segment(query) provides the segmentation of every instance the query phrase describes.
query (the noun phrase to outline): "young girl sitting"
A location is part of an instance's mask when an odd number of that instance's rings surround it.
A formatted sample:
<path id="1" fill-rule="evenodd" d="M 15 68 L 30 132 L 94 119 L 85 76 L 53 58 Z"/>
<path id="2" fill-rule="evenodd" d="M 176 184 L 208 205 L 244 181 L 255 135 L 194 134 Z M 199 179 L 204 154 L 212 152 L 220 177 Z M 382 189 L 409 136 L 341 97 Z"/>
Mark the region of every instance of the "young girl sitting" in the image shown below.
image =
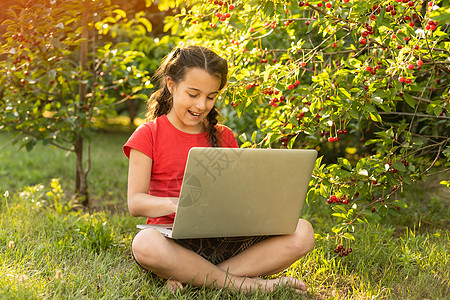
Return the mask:
<path id="1" fill-rule="evenodd" d="M 159 90 L 152 95 L 149 102 L 149 121 L 136 129 L 122 149 L 129 159 L 128 190 L 128 207 L 131 214 L 136 217 L 147 217 L 147 224 L 172 224 L 174 219 L 188 152 L 193 147 L 238 147 L 235 137 L 230 129 L 217 123 L 218 113 L 215 106 L 216 98 L 227 82 L 228 62 L 209 49 L 197 46 L 186 46 L 175 50 L 169 54 L 157 71 L 161 86 Z M 280 273 L 314 248 L 314 234 L 312 226 L 308 221 L 300 219 L 294 233 L 289 235 L 228 238 L 211 238 L 178 240 L 166 238 L 159 232 L 153 229 L 142 230 L 135 237 L 132 243 L 132 253 L 139 266 L 154 273 L 160 277 L 168 279 L 168 286 L 173 289 L 182 288 L 184 283 L 199 287 L 204 286 L 223 287 L 246 292 L 260 289 L 270 291 L 278 285 L 286 285 L 299 292 L 307 289 L 305 283 L 295 278 L 287 277 L 265 280 L 258 276 Z"/>

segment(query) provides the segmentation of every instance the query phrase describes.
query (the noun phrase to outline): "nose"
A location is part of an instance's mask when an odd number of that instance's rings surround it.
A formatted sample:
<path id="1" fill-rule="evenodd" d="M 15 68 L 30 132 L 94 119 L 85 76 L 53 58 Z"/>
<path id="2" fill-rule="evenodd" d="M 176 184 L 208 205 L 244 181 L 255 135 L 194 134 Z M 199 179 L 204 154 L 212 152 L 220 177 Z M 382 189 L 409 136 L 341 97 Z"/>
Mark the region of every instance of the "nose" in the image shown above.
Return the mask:
<path id="1" fill-rule="evenodd" d="M 199 97 L 196 102 L 195 104 L 195 108 L 199 110 L 205 110 L 207 105 L 207 101 L 206 97 Z"/>

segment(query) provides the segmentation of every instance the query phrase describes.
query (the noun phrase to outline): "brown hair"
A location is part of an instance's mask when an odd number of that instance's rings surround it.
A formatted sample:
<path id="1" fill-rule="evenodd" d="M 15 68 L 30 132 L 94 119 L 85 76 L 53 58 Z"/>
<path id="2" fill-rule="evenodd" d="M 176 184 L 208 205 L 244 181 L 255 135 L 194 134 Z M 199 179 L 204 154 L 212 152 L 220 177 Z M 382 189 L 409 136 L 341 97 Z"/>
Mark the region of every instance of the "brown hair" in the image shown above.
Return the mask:
<path id="1" fill-rule="evenodd" d="M 219 90 L 221 90 L 226 86 L 228 70 L 227 61 L 219 56 L 213 51 L 205 47 L 189 45 L 181 48 L 177 48 L 168 55 L 155 73 L 154 77 L 159 79 L 160 88 L 150 96 L 148 103 L 147 119 L 151 120 L 163 115 L 169 113 L 172 108 L 172 95 L 167 86 L 167 78 L 169 77 L 177 84 L 183 80 L 187 71 L 192 68 L 198 68 L 206 71 L 212 75 L 217 76 L 220 80 L 220 85 Z M 219 140 L 217 136 L 217 130 L 215 126 L 218 122 L 218 112 L 215 105 L 206 117 L 204 126 L 209 135 L 209 141 L 212 147 L 219 147 Z"/>

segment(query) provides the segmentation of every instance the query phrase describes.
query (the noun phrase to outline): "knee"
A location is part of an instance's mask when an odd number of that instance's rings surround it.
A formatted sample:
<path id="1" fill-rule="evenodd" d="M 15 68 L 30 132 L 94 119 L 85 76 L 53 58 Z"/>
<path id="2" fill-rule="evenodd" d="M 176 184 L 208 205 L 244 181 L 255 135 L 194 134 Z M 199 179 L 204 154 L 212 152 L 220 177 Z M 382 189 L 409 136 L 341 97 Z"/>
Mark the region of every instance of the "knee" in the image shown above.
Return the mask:
<path id="1" fill-rule="evenodd" d="M 303 256 L 309 252 L 314 248 L 315 240 L 314 230 L 310 222 L 304 219 L 300 219 L 297 225 L 296 230 L 294 234 L 294 248 L 296 252 L 301 256 Z"/>
<path id="2" fill-rule="evenodd" d="M 163 246 L 164 241 L 165 237 L 161 235 L 158 231 L 151 229 L 147 229 L 139 232 L 135 237 L 132 242 L 132 249 L 133 255 L 137 262 L 142 266 L 147 269 L 152 270 L 157 267 L 162 261 L 164 253 Z"/>

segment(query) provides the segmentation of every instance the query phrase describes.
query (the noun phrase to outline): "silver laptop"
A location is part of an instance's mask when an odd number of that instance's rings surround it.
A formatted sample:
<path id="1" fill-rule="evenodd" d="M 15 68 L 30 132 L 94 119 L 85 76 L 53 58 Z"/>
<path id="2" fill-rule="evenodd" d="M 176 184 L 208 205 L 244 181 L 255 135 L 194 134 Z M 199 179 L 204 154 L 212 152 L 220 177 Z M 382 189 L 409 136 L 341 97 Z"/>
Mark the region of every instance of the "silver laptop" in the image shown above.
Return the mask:
<path id="1" fill-rule="evenodd" d="M 139 229 L 153 228 L 158 230 L 166 236 L 175 239 L 266 235 L 278 235 L 294 233 L 306 196 L 311 176 L 317 156 L 317 151 L 301 149 L 267 149 L 207 148 L 195 147 L 190 150 L 188 157 L 181 189 L 179 203 L 173 225 L 137 225 Z"/>

